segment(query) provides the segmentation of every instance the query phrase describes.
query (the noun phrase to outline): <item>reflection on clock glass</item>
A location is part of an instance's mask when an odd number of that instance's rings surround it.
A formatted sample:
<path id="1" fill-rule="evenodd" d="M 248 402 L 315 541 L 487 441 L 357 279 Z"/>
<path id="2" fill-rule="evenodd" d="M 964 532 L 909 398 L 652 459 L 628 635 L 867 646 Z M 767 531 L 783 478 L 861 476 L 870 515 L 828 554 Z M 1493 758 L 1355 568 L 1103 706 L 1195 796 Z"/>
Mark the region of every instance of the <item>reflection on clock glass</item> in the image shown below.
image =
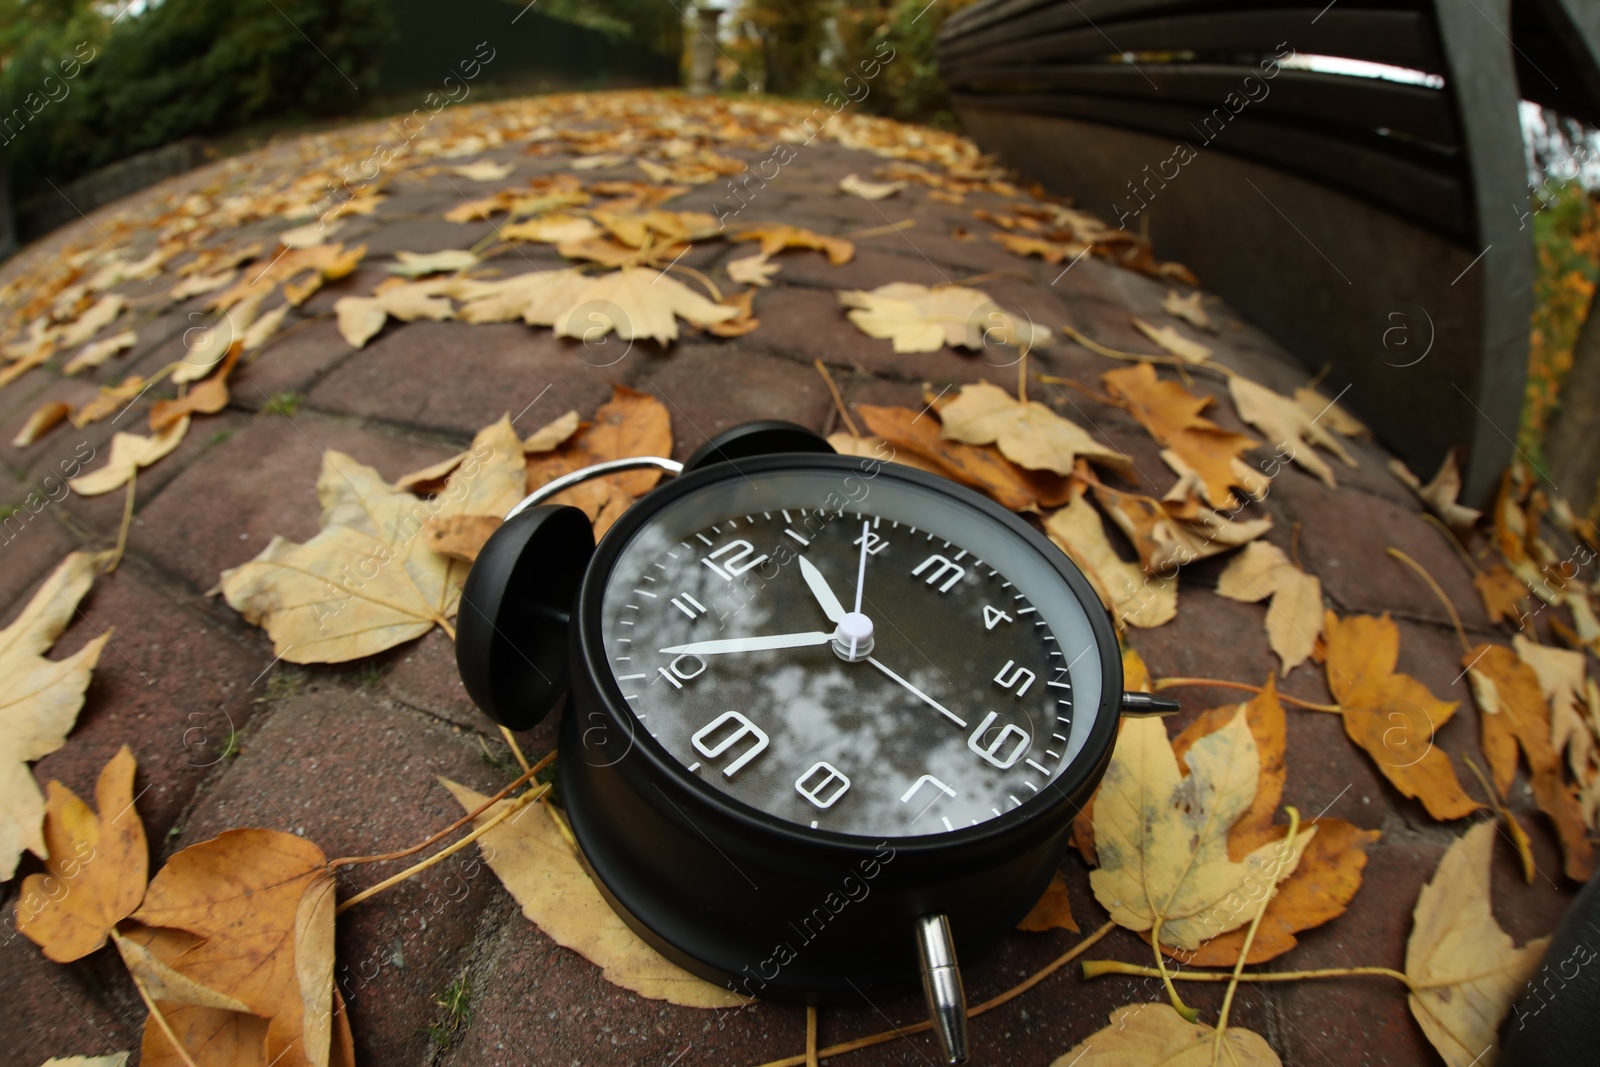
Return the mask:
<path id="1" fill-rule="evenodd" d="M 606 586 L 601 635 L 617 685 L 642 728 L 691 773 L 749 806 L 804 827 L 872 837 L 929 835 L 979 825 L 1046 793 L 1084 746 L 1100 704 L 1104 678 L 1088 615 L 1064 581 L 1035 548 L 989 516 L 952 497 L 900 478 L 885 464 L 874 474 L 823 469 L 763 472 L 753 481 L 735 473 L 666 506 L 626 544 Z"/>

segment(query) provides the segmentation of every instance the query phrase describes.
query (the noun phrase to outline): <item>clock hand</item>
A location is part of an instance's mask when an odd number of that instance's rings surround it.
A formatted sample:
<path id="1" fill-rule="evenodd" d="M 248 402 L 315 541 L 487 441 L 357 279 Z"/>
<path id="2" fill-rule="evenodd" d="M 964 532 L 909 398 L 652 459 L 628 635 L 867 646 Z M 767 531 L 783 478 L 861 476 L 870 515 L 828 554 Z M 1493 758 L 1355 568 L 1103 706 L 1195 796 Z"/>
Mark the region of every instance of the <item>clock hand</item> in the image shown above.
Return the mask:
<path id="1" fill-rule="evenodd" d="M 831 622 L 838 623 L 846 613 L 844 608 L 829 586 L 826 579 L 816 567 L 805 556 L 799 556 L 798 561 L 805 582 Z"/>
<path id="2" fill-rule="evenodd" d="M 869 656 L 867 661 L 895 682 L 922 701 L 941 713 L 960 727 L 964 728 L 968 725 L 964 720 L 934 700 L 911 683 L 894 672 L 877 659 Z"/>
<path id="3" fill-rule="evenodd" d="M 858 576 L 855 603 L 853 611 L 857 616 L 861 615 L 864 591 L 864 576 L 868 553 L 869 533 L 869 524 L 864 521 L 861 542 L 861 552 L 859 557 Z M 850 638 L 849 657 L 853 662 L 856 656 L 857 646 L 857 638 L 853 633 Z"/>
<path id="4" fill-rule="evenodd" d="M 828 643 L 834 638 L 834 632 L 809 632 L 704 641 L 662 648 L 659 652 L 678 655 L 706 655 L 770 650 L 820 645 Z"/>

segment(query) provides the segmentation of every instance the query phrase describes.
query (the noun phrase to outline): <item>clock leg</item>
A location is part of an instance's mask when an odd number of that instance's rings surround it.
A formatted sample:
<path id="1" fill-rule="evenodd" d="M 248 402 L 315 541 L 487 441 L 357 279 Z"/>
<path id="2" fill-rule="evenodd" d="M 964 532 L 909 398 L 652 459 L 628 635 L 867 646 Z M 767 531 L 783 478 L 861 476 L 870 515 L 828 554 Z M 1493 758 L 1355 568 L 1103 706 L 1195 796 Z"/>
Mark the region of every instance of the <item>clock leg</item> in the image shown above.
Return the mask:
<path id="1" fill-rule="evenodd" d="M 966 1000 L 948 919 L 944 914 L 921 917 L 917 922 L 917 941 L 921 967 L 921 975 L 931 1023 L 947 1063 L 952 1065 L 966 1063 L 968 1056 Z"/>

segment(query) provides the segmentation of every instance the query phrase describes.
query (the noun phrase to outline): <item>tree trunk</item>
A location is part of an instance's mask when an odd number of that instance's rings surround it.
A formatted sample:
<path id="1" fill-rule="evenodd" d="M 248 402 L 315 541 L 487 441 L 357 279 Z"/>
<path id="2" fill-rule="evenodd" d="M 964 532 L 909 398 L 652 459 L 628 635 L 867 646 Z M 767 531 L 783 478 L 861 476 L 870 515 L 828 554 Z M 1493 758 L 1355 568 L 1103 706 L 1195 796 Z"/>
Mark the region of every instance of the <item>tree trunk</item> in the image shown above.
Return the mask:
<path id="1" fill-rule="evenodd" d="M 1560 406 L 1546 437 L 1544 451 L 1550 466 L 1552 480 L 1577 514 L 1588 514 L 1600 496 L 1600 287 L 1597 287 L 1573 350 L 1573 363 L 1560 392 Z"/>

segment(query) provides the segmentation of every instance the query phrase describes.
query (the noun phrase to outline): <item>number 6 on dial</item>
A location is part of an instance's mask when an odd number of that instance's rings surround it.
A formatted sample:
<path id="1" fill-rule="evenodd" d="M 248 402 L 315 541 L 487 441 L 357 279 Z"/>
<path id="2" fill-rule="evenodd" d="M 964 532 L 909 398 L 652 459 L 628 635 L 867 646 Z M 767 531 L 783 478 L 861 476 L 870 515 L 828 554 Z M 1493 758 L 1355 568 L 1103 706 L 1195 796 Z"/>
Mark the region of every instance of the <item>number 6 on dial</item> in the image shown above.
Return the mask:
<path id="1" fill-rule="evenodd" d="M 999 769 L 1008 769 L 1019 761 L 1031 745 L 1031 737 L 1024 729 L 1012 724 L 1005 725 L 993 740 L 986 744 L 980 744 L 985 734 L 997 717 L 997 712 L 990 711 L 968 739 L 968 748 L 987 762 Z M 1016 743 L 1009 753 L 1003 756 L 996 756 L 997 752 L 1014 738 Z"/>
<path id="2" fill-rule="evenodd" d="M 722 771 L 729 778 L 769 746 L 769 737 L 747 717 L 736 711 L 727 711 L 692 736 L 692 744 L 707 759 L 715 759 L 746 737 L 754 737 L 754 743 Z M 739 723 L 739 728 L 714 745 L 708 746 L 705 739 L 730 722 Z"/>

